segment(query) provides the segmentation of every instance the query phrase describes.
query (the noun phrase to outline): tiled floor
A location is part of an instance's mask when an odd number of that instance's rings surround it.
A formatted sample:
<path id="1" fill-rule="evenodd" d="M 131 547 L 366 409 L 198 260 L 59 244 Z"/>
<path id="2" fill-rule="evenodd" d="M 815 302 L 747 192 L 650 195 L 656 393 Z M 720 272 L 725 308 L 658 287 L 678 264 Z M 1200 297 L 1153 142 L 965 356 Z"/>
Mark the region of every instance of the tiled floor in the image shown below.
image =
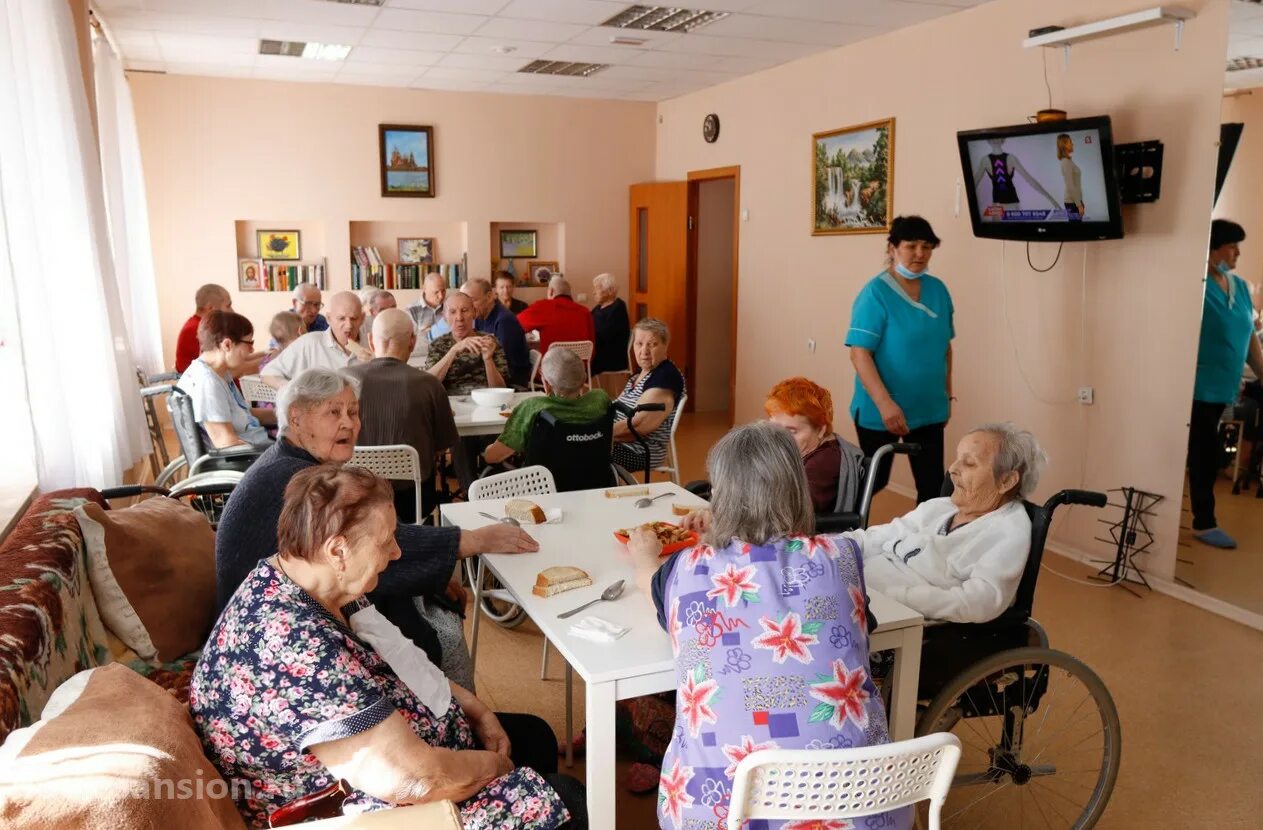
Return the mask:
<path id="1" fill-rule="evenodd" d="M 1050 634 L 1052 645 L 1081 658 L 1100 674 L 1116 700 L 1123 727 L 1122 767 L 1111 804 L 1099 828 L 1256 828 L 1263 813 L 1263 720 L 1257 709 L 1263 697 L 1263 635 L 1157 593 L 1138 599 L 1116 589 L 1087 588 L 1045 573 L 1037 593 L 1036 613 Z M 501 711 L 530 711 L 545 717 L 561 735 L 564 723 L 564 668 L 554 652 L 547 681 L 539 680 L 540 635 L 529 622 L 509 632 L 490 625 L 482 628 L 477 682 L 479 695 Z M 686 415 L 678 434 L 684 480 L 704 477 L 704 454 L 726 427 L 722 415 Z M 620 794 L 618 828 L 654 827 L 655 797 Z M 896 494 L 882 493 L 875 502 L 874 515 L 878 521 L 905 511 L 911 505 Z M 583 683 L 576 678 L 576 723 L 583 724 Z M 1070 562 L 1057 561 L 1057 569 L 1069 573 L 1087 572 Z M 579 762 L 571 772 L 582 778 L 584 770 Z"/>

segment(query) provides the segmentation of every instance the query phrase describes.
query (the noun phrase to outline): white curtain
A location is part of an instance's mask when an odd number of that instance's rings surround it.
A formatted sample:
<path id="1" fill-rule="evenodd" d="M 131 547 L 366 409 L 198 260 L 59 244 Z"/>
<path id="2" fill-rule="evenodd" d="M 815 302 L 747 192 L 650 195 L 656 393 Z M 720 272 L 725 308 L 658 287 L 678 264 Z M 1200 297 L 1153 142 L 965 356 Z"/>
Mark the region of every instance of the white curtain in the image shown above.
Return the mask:
<path id="1" fill-rule="evenodd" d="M 123 474 L 147 453 L 149 442 L 136 383 L 134 363 L 111 256 L 99 157 L 92 128 L 69 4 L 47 0 L 5 0 L 0 3 L 0 219 L 5 227 L 5 250 L 0 251 L 0 275 L 16 305 L 17 345 L 23 377 L 19 379 L 29 402 L 39 484 L 44 490 L 70 486 L 112 486 L 122 482 Z"/>
<path id="2" fill-rule="evenodd" d="M 158 305 L 142 165 L 131 97 L 121 62 L 107 38 L 93 32 L 93 58 L 100 154 L 113 259 L 125 326 L 129 334 L 133 360 L 148 373 L 163 371 L 163 356 Z"/>

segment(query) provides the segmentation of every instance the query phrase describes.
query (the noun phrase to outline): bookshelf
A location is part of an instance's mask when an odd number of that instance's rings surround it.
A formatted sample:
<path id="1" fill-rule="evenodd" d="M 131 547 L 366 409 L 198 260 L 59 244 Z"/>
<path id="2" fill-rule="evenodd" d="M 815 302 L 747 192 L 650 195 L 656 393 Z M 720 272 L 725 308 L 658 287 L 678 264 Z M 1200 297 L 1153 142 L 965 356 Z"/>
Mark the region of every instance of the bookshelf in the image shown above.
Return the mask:
<path id="1" fill-rule="evenodd" d="M 324 228 L 319 222 L 307 221 L 236 220 L 234 226 L 236 245 L 236 279 L 231 283 L 240 291 L 285 293 L 290 291 L 301 282 L 311 282 L 323 291 L 328 289 L 328 272 Z M 265 259 L 260 248 L 261 240 L 264 245 L 275 244 L 278 248 L 287 243 L 292 246 L 292 250 L 277 252 L 294 254 L 295 258 Z"/>
<path id="2" fill-rule="evenodd" d="M 468 277 L 468 260 L 467 253 L 468 227 L 466 222 L 437 222 L 351 221 L 349 225 L 351 288 L 355 290 L 371 287 L 383 288 L 410 298 L 413 293 L 419 296 L 423 278 L 427 273 L 438 272 L 445 277 L 450 288 L 458 288 Z M 433 239 L 432 248 L 433 262 L 409 263 L 400 261 L 400 239 Z"/>

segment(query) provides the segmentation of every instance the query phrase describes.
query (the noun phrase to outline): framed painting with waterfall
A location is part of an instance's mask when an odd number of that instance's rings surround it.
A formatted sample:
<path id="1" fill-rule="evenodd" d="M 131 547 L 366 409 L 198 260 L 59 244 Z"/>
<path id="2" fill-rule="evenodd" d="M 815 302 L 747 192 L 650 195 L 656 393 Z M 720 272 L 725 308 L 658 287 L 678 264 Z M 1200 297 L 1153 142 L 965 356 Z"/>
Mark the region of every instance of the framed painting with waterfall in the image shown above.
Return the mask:
<path id="1" fill-rule="evenodd" d="M 893 214 L 895 119 L 884 120 L 812 134 L 813 204 L 812 235 L 821 235 L 888 232 Z"/>

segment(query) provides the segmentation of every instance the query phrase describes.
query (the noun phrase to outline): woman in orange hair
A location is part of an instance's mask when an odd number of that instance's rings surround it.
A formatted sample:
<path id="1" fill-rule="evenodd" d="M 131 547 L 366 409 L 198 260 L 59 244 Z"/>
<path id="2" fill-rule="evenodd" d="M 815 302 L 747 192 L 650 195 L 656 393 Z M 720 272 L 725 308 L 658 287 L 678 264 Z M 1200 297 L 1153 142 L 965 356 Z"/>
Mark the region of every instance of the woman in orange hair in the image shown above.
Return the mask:
<path id="1" fill-rule="evenodd" d="M 842 448 L 832 426 L 834 410 L 830 391 L 804 377 L 793 377 L 777 383 L 768 394 L 764 407 L 768 418 L 773 422 L 787 429 L 796 443 L 804 464 L 814 509 L 818 513 L 834 513 L 837 498 L 842 457 Z"/>

